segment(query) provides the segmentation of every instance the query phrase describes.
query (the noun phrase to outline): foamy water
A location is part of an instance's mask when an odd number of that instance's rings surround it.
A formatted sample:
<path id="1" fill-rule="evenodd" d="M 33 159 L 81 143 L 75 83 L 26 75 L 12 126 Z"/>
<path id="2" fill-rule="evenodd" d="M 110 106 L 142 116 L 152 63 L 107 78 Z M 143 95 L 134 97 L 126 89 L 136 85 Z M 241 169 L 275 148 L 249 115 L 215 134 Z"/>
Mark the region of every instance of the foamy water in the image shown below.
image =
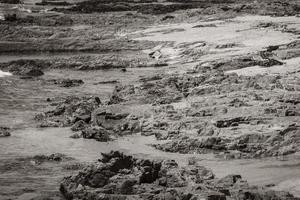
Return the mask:
<path id="1" fill-rule="evenodd" d="M 8 72 L 4 72 L 0 70 L 0 77 L 8 76 L 12 75 L 12 74 Z"/>

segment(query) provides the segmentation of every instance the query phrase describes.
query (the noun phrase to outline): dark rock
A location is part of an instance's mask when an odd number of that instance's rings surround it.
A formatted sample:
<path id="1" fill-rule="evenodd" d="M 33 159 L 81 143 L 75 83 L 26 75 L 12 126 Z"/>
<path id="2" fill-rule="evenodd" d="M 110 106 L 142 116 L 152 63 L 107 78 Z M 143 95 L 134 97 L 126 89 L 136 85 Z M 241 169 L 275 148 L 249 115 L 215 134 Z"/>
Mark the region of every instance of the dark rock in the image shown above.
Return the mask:
<path id="1" fill-rule="evenodd" d="M 67 97 L 64 101 L 58 102 L 55 108 L 42 114 L 39 114 L 34 118 L 42 121 L 48 126 L 53 126 L 50 124 L 55 123 L 52 125 L 57 126 L 71 126 L 74 124 L 79 121 L 83 121 L 88 124 L 91 120 L 91 116 L 92 112 L 98 108 L 101 104 L 100 98 L 91 96 L 92 97 L 85 97 L 81 98 L 73 96 L 69 96 L 71 97 Z"/>
<path id="2" fill-rule="evenodd" d="M 34 160 L 36 164 L 40 164 L 47 161 L 50 162 L 52 161 L 59 162 L 70 160 L 72 160 L 72 158 L 60 153 L 55 153 L 48 156 L 46 155 L 37 155 L 33 157 L 32 158 L 33 162 Z"/>
<path id="3" fill-rule="evenodd" d="M 4 17 L 5 21 L 12 22 L 17 21 L 17 16 L 14 12 L 13 14 L 5 14 Z"/>
<path id="4" fill-rule="evenodd" d="M 74 124 L 73 125 L 71 128 L 72 131 L 80 131 L 86 128 L 88 125 L 86 122 L 87 121 L 81 120 L 78 121 Z"/>
<path id="5" fill-rule="evenodd" d="M 170 19 L 174 19 L 175 17 L 171 15 L 167 15 L 165 16 L 160 20 L 163 21 Z"/>
<path id="6" fill-rule="evenodd" d="M 36 3 L 36 5 L 39 5 L 43 6 L 47 5 L 52 6 L 70 6 L 71 4 L 65 1 L 55 0 L 43 0 L 40 2 Z"/>
<path id="7" fill-rule="evenodd" d="M 116 80 L 109 80 L 107 81 L 103 81 L 95 83 L 94 84 L 94 85 L 103 84 L 116 84 L 120 83 Z"/>
<path id="8" fill-rule="evenodd" d="M 5 65 L 5 69 L 6 69 L 13 74 L 27 77 L 35 77 L 39 76 L 44 75 L 42 69 L 47 67 L 49 64 L 48 62 L 39 60 L 16 60 L 18 61 L 13 61 L 6 64 Z"/>
<path id="9" fill-rule="evenodd" d="M 218 27 L 214 24 L 201 24 L 199 25 L 194 26 L 191 28 L 197 28 L 210 27 Z"/>
<path id="10" fill-rule="evenodd" d="M 77 139 L 81 138 L 83 136 L 81 134 L 75 133 L 74 134 L 70 136 L 70 138 Z"/>
<path id="11" fill-rule="evenodd" d="M 50 79 L 52 80 L 48 80 L 49 83 L 57 85 L 61 87 L 74 87 L 79 86 L 85 83 L 82 80 L 78 79 Z"/>
<path id="12" fill-rule="evenodd" d="M 294 200 L 298 199 L 288 193 L 276 192 L 262 188 L 248 186 L 247 182 L 242 180 L 240 175 L 231 175 L 219 180 L 215 178 L 211 171 L 203 167 L 196 165 L 190 165 L 186 167 L 179 167 L 177 163 L 173 160 L 157 160 L 139 159 L 114 151 L 107 154 L 102 154 L 102 159 L 97 163 L 88 166 L 75 175 L 64 178 L 60 186 L 60 190 L 66 199 L 125 199 L 136 199 L 140 200 L 144 199 L 148 200 L 155 199 L 160 200 L 173 199 L 192 200 L 200 199 L 215 200 L 238 199 L 269 199 Z"/>
<path id="13" fill-rule="evenodd" d="M 11 135 L 10 132 L 10 128 L 6 127 L 0 127 L 0 137 L 7 137 Z"/>
<path id="14" fill-rule="evenodd" d="M 82 133 L 83 138 L 88 139 L 94 139 L 101 142 L 107 142 L 111 140 L 110 135 L 112 135 L 112 133 L 100 127 L 89 127 L 83 130 L 82 129 L 81 135 Z"/>
<path id="15" fill-rule="evenodd" d="M 250 122 L 251 118 L 247 117 L 235 117 L 235 118 L 220 120 L 215 121 L 214 124 L 216 127 L 220 128 L 224 128 L 233 126 L 237 126 L 242 123 L 245 124 L 251 123 Z"/>
<path id="16" fill-rule="evenodd" d="M 1 0 L 0 3 L 9 4 L 19 4 L 22 2 L 19 0 Z"/>

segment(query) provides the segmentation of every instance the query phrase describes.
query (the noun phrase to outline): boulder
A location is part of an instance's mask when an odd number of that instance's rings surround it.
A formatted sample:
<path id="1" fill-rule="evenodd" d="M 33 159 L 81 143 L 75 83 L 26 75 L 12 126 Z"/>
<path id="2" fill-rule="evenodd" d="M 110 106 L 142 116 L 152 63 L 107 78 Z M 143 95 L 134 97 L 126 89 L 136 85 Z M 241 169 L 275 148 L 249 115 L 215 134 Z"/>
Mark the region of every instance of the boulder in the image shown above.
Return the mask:
<path id="1" fill-rule="evenodd" d="M 6 127 L 0 127 L 0 137 L 7 137 L 11 135 L 10 130 L 10 128 Z"/>
<path id="2" fill-rule="evenodd" d="M 220 179 L 215 178 L 211 171 L 204 167 L 193 164 L 186 167 L 179 167 L 177 163 L 173 160 L 157 160 L 141 159 L 115 151 L 106 154 L 102 154 L 102 158 L 97 162 L 86 167 L 78 173 L 72 176 L 65 177 L 62 181 L 59 189 L 67 200 L 84 199 L 109 199 L 107 200 L 120 199 L 125 200 L 129 199 L 144 200 L 173 200 L 177 199 L 196 200 L 200 199 L 213 200 L 240 199 L 256 199 L 261 200 L 265 199 L 298 200 L 289 193 L 278 192 L 269 190 L 263 187 L 252 187 L 248 185 L 246 181 L 242 180 L 240 175 L 230 175 L 224 178 Z"/>

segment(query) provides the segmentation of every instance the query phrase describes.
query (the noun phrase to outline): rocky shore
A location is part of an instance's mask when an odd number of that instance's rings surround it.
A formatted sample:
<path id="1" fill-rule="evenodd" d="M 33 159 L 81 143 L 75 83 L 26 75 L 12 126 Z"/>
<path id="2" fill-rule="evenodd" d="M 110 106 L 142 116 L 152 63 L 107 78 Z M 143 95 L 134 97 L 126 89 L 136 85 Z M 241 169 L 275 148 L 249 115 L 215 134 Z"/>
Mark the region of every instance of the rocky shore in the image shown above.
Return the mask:
<path id="1" fill-rule="evenodd" d="M 145 156 L 123 153 L 121 147 L 109 153 L 97 152 L 103 156 L 96 162 L 87 164 L 80 162 L 78 158 L 87 157 L 92 153 L 85 150 L 84 145 L 105 145 L 118 144 L 119 139 L 137 136 L 157 140 L 144 146 L 165 155 L 176 155 L 188 158 L 192 155 L 205 156 L 212 155 L 209 159 L 232 162 L 248 160 L 254 163 L 262 159 L 287 159 L 300 154 L 300 86 L 299 65 L 300 61 L 299 20 L 300 5 L 297 0 L 229 1 L 225 0 L 195 1 L 176 0 L 164 1 L 149 0 L 133 1 L 118 0 L 113 2 L 105 0 L 28 2 L 22 7 L 13 5 L 21 2 L 4 0 L 0 6 L 0 52 L 0 70 L 12 75 L 0 78 L 0 142 L 5 146 L 1 149 L 0 182 L 0 199 L 85 199 L 89 200 L 100 199 L 150 199 L 221 200 L 225 199 L 250 200 L 293 200 L 298 198 L 287 192 L 274 191 L 266 186 L 252 186 L 238 174 L 218 177 L 200 161 L 191 159 L 187 166 L 182 166 L 174 160 Z M 34 142 L 28 146 L 22 144 L 24 138 L 15 132 L 21 129 L 25 131 L 29 127 L 46 133 L 50 128 L 61 131 L 55 140 L 49 137 L 39 142 L 40 135 L 24 135 Z M 65 152 L 58 152 L 56 142 L 61 139 L 70 150 Z M 39 154 L 35 148 L 38 142 L 43 150 L 47 150 L 45 154 Z M 81 150 L 80 155 L 71 153 L 77 148 Z M 299 164 L 284 164 L 297 169 Z M 55 144 L 42 148 L 48 142 Z M 20 184 L 24 178 L 26 187 Z M 275 180 L 276 184 L 283 180 Z"/>
<path id="2" fill-rule="evenodd" d="M 191 161 L 187 167 L 181 167 L 173 160 L 156 160 L 138 159 L 119 152 L 115 151 L 107 154 L 102 154 L 102 158 L 96 163 L 86 167 L 76 175 L 64 178 L 61 184 L 60 189 L 66 199 L 171 199 L 184 199 L 193 200 L 199 199 L 216 200 L 235 199 L 239 200 L 246 199 L 278 199 L 282 200 L 286 199 L 293 200 L 299 199 L 286 192 L 276 192 L 263 187 L 250 186 L 240 175 L 229 175 L 223 178 L 217 179 L 212 171 Z"/>

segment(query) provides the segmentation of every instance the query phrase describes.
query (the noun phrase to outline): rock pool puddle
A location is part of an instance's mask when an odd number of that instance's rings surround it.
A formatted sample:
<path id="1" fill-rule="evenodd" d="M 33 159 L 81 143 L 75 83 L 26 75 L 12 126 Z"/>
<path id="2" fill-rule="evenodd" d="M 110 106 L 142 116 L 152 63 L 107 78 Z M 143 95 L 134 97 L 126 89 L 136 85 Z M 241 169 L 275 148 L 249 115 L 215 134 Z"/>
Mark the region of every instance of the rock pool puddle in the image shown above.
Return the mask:
<path id="1" fill-rule="evenodd" d="M 73 139 L 69 137 L 72 133 L 69 128 L 48 128 L 44 129 L 28 128 L 29 129 L 18 130 L 14 131 L 11 137 L 0 139 L 0 147 L 1 159 L 12 159 L 15 157 L 24 157 L 33 156 L 39 154 L 44 154 L 48 155 L 57 152 L 65 154 L 72 157 L 81 162 L 92 162 L 98 159 L 102 152 L 108 152 L 112 150 L 118 150 L 146 158 L 161 158 L 174 159 L 181 165 L 187 164 L 188 159 L 192 157 L 196 159 L 202 165 L 211 168 L 218 177 L 222 177 L 229 174 L 240 174 L 252 184 L 262 185 L 271 184 L 277 184 L 273 189 L 282 190 L 286 190 L 291 192 L 296 195 L 300 196 L 300 176 L 299 172 L 300 168 L 300 155 L 295 155 L 287 157 L 279 158 L 236 160 L 223 160 L 217 159 L 211 154 L 201 155 L 185 154 L 169 153 L 156 150 L 147 144 L 158 143 L 153 136 L 148 137 L 137 135 L 120 138 L 112 142 L 104 143 L 98 142 L 94 140 L 80 139 Z M 5 172 L 0 177 L 6 176 Z M 47 175 L 51 180 L 51 175 L 49 174 Z"/>

